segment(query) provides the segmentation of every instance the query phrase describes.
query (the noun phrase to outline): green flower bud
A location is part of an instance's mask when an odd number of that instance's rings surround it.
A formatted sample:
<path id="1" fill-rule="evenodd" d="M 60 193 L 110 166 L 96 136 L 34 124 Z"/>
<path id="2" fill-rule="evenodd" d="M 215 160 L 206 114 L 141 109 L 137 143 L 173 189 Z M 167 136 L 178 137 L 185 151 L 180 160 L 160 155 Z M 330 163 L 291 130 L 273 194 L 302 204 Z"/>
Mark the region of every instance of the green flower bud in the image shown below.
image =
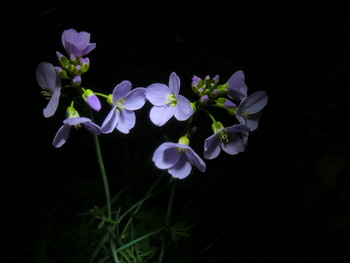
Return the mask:
<path id="1" fill-rule="evenodd" d="M 70 106 L 68 106 L 66 112 L 67 118 L 74 118 L 79 117 L 79 114 L 72 105 Z"/>
<path id="2" fill-rule="evenodd" d="M 70 63 L 67 57 L 66 57 L 59 52 L 57 50 L 56 54 L 61 67 L 65 69 L 67 69 Z"/>
<path id="3" fill-rule="evenodd" d="M 181 137 L 180 137 L 178 141 L 179 144 L 187 145 L 188 147 L 189 143 L 189 140 L 187 136 L 186 135 Z"/>

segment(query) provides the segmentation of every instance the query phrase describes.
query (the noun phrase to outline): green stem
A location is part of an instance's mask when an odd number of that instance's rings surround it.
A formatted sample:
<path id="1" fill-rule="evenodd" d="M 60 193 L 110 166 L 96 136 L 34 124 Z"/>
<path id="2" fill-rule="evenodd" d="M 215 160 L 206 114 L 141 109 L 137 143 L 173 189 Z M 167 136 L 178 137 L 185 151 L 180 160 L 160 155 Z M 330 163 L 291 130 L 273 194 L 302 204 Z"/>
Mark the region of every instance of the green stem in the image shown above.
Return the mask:
<path id="1" fill-rule="evenodd" d="M 200 109 L 203 110 L 206 114 L 207 112 L 207 114 L 211 119 L 214 124 L 216 121 L 212 114 L 210 112 L 203 108 Z"/>
<path id="2" fill-rule="evenodd" d="M 175 193 L 175 189 L 176 187 L 175 182 L 172 182 L 172 187 L 169 198 L 166 215 L 165 222 L 166 226 L 168 227 L 170 221 L 170 217 L 173 203 Z M 162 263 L 165 251 L 165 237 L 163 237 L 161 245 L 161 250 L 159 256 L 158 263 Z"/>
<path id="3" fill-rule="evenodd" d="M 107 175 L 105 169 L 102 155 L 100 145 L 99 140 L 97 135 L 92 135 L 94 136 L 94 140 L 97 157 L 98 163 L 100 170 L 104 187 L 106 199 L 107 209 L 107 216 L 109 220 L 112 220 L 112 216 L 111 201 L 109 187 Z"/>
<path id="4" fill-rule="evenodd" d="M 110 194 L 108 180 L 104 164 L 101 150 L 99 140 L 97 135 L 92 135 L 94 136 L 94 140 L 97 157 L 98 163 L 100 170 L 104 187 L 106 199 L 107 211 L 107 216 L 108 220 L 112 220 L 112 211 Z M 118 256 L 117 258 L 116 246 L 113 240 L 112 225 L 109 225 L 108 231 L 109 231 L 110 246 L 111 246 L 112 253 L 115 263 L 119 263 Z"/>

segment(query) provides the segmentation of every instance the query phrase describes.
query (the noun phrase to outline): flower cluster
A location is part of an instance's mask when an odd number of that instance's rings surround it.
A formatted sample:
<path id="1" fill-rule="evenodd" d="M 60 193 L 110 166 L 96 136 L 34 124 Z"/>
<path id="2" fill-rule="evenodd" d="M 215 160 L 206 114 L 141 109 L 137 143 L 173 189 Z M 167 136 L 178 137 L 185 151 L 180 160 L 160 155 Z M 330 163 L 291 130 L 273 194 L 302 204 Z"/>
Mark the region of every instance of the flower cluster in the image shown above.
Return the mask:
<path id="1" fill-rule="evenodd" d="M 149 115 L 151 122 L 157 126 L 163 126 L 174 117 L 177 121 L 188 121 L 187 130 L 176 142 L 164 142 L 155 150 L 152 160 L 159 169 L 165 169 L 175 178 L 183 179 L 190 174 L 193 166 L 203 173 L 206 169 L 206 165 L 202 158 L 190 147 L 190 138 L 193 134 L 193 119 L 201 112 L 207 114 L 211 121 L 212 134 L 205 140 L 203 150 L 204 159 L 214 159 L 220 154 L 221 150 L 231 155 L 237 154 L 244 151 L 248 140 L 249 133 L 257 129 L 262 109 L 267 105 L 268 97 L 265 91 L 256 91 L 248 96 L 248 89 L 243 71 L 239 70 L 232 75 L 225 84 L 219 84 L 219 75 L 212 78 L 206 76 L 203 80 L 197 76 L 193 76 L 191 86 L 196 98 L 192 103 L 180 93 L 180 79 L 175 72 L 171 73 L 168 84 L 156 83 L 143 87 L 132 88 L 131 82 L 127 80 L 123 81 L 115 86 L 111 94 L 103 94 L 83 87 L 83 75 L 89 70 L 90 60 L 86 56 L 96 47 L 96 43 L 90 43 L 90 34 L 86 32 L 78 32 L 74 29 L 64 30 L 61 39 L 67 55 L 56 52 L 59 64 L 56 68 L 51 63 L 43 62 L 39 63 L 36 72 L 36 77 L 43 94 L 50 101 L 42 112 L 46 118 L 53 116 L 58 107 L 62 93 L 72 89 L 76 94 L 65 107 L 67 116 L 54 138 L 52 146 L 61 147 L 67 140 L 72 126 L 76 128 L 83 127 L 94 135 L 110 133 L 116 130 L 122 133 L 127 134 L 135 126 L 136 118 L 134 111 L 142 108 L 147 101 L 152 105 Z M 102 106 L 100 99 L 104 99 L 105 104 L 111 109 L 100 126 L 93 122 L 92 111 L 99 112 Z M 222 122 L 216 120 L 211 112 L 212 107 L 222 109 L 232 117 L 232 123 L 228 126 L 224 126 Z M 85 117 L 81 117 L 75 105 L 81 105 L 82 101 L 87 107 L 83 108 Z M 80 103 L 75 103 L 78 99 Z"/>

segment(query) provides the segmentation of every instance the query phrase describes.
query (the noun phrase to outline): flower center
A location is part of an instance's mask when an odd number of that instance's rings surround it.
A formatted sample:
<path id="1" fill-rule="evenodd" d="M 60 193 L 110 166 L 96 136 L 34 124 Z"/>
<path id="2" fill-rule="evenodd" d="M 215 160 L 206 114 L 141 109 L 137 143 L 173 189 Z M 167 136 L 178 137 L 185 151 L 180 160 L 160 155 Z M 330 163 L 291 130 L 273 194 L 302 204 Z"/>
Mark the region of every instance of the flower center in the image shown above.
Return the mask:
<path id="1" fill-rule="evenodd" d="M 43 95 L 45 98 L 45 99 L 49 100 L 52 96 L 53 92 L 52 91 L 44 90 L 45 91 L 41 91 L 41 95 L 42 93 Z"/>
<path id="2" fill-rule="evenodd" d="M 123 105 L 124 99 L 123 100 L 122 98 L 118 100 L 116 104 L 117 108 L 121 109 L 125 109 L 125 106 Z"/>
<path id="3" fill-rule="evenodd" d="M 222 143 L 228 143 L 228 138 L 227 131 L 223 129 L 224 130 L 219 131 L 217 134 L 217 135 L 220 139 Z"/>
<path id="4" fill-rule="evenodd" d="M 169 105 L 171 107 L 173 107 L 177 105 L 177 99 L 175 95 L 173 94 L 171 94 L 167 96 L 167 101 L 165 103 Z"/>

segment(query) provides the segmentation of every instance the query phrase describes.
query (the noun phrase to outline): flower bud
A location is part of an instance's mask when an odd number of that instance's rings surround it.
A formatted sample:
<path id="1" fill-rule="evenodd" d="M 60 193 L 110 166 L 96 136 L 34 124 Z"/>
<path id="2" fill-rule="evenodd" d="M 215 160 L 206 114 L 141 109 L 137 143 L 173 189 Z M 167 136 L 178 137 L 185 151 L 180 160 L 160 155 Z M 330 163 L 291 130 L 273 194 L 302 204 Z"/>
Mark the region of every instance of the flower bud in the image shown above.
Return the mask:
<path id="1" fill-rule="evenodd" d="M 76 75 L 81 75 L 82 73 L 82 69 L 80 65 L 76 65 L 75 68 L 75 72 L 74 70 L 75 74 Z"/>
<path id="2" fill-rule="evenodd" d="M 63 55 L 59 52 L 57 50 L 56 55 L 62 68 L 67 69 L 69 64 L 69 62 L 68 58 Z"/>
<path id="3" fill-rule="evenodd" d="M 67 79 L 68 77 L 66 70 L 65 70 L 60 67 L 55 67 L 55 70 L 58 76 L 62 79 Z"/>
<path id="4" fill-rule="evenodd" d="M 68 118 L 75 118 L 79 117 L 79 113 L 77 112 L 73 106 L 68 106 L 66 112 L 67 119 Z"/>
<path id="5" fill-rule="evenodd" d="M 224 127 L 222 123 L 218 121 L 217 122 L 213 122 L 212 125 L 212 129 L 214 133 L 216 133 L 220 130 L 225 128 Z"/>
<path id="6" fill-rule="evenodd" d="M 72 85 L 75 86 L 80 86 L 82 81 L 81 76 L 77 76 L 73 78 L 72 81 Z"/>
<path id="7" fill-rule="evenodd" d="M 216 100 L 216 104 L 218 107 L 225 108 L 231 108 L 236 107 L 236 104 L 229 100 L 225 98 L 221 97 Z"/>
<path id="8" fill-rule="evenodd" d="M 88 57 L 84 58 L 81 57 L 79 60 L 79 61 L 81 68 L 82 73 L 86 73 L 89 70 L 90 62 Z"/>
<path id="9" fill-rule="evenodd" d="M 201 97 L 200 100 L 201 103 L 206 104 L 209 100 L 209 99 L 208 95 L 205 95 Z"/>
<path id="10" fill-rule="evenodd" d="M 88 89 L 84 91 L 83 97 L 84 99 L 90 107 L 96 111 L 99 111 L 101 109 L 101 105 L 99 100 L 97 96 L 96 96 L 92 90 Z"/>
<path id="11" fill-rule="evenodd" d="M 189 145 L 189 140 L 187 136 L 186 135 L 181 137 L 180 137 L 178 141 L 179 144 L 188 145 Z"/>

